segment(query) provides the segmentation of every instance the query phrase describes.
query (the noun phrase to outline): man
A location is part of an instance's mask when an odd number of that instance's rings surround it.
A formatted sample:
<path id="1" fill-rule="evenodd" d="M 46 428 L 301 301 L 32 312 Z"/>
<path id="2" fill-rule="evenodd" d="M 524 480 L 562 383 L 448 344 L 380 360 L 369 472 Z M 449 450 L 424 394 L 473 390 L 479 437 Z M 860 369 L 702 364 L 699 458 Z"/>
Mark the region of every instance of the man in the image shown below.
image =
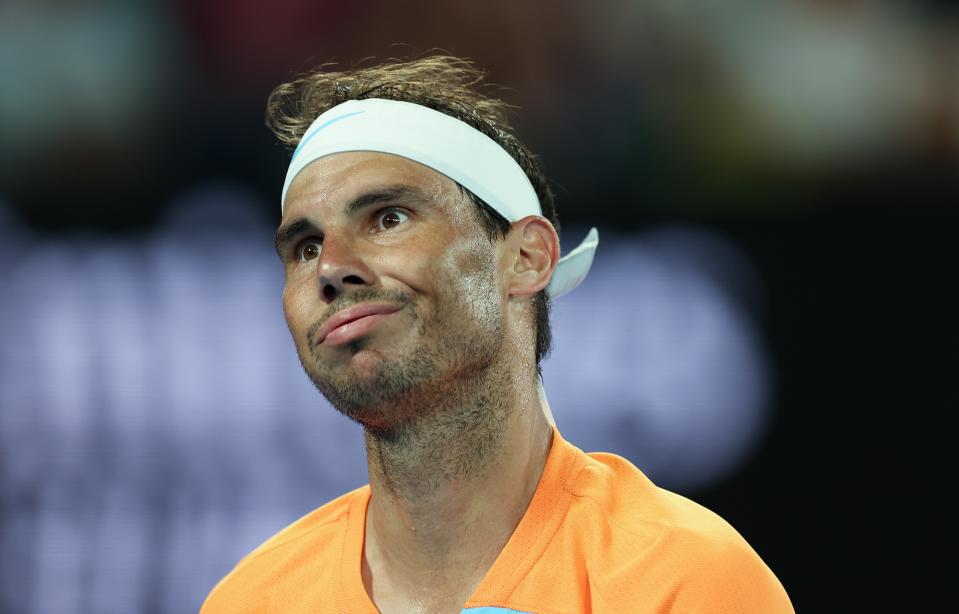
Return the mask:
<path id="1" fill-rule="evenodd" d="M 364 428 L 370 484 L 323 505 L 262 544 L 217 585 L 203 606 L 203 614 L 247 612 L 792 612 L 789 598 L 774 575 L 735 529 L 709 510 L 654 485 L 630 462 L 611 454 L 585 454 L 560 437 L 540 385 L 540 361 L 549 349 L 548 299 L 574 288 L 587 273 L 598 240 L 594 229 L 581 246 L 561 260 L 553 198 L 536 158 L 512 134 L 501 102 L 479 92 L 480 75 L 468 62 L 446 56 L 338 72 L 318 71 L 276 88 L 268 104 L 268 123 L 282 140 L 296 147 L 283 191 L 277 249 L 285 268 L 284 312 L 305 372 L 332 405 Z"/>

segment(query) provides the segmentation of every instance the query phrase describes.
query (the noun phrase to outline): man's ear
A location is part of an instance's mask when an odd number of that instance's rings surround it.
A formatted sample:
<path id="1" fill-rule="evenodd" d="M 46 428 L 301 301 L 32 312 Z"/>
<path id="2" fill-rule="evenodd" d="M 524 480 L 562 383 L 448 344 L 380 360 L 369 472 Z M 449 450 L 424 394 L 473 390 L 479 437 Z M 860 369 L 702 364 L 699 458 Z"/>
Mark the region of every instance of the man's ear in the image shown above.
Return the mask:
<path id="1" fill-rule="evenodd" d="M 509 295 L 533 295 L 547 286 L 557 265 L 560 254 L 558 234 L 550 222 L 542 216 L 530 215 L 512 223 L 506 244 L 508 248 L 507 288 Z"/>

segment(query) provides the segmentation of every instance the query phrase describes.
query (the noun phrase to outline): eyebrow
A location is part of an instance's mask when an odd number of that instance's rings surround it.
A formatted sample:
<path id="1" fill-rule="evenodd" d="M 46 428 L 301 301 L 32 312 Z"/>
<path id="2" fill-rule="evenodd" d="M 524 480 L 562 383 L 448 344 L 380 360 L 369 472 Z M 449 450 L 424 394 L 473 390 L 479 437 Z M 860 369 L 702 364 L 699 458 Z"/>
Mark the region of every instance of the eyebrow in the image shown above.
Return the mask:
<path id="1" fill-rule="evenodd" d="M 428 202 L 422 191 L 416 188 L 405 185 L 396 185 L 363 193 L 347 203 L 344 208 L 346 215 L 351 216 L 363 209 L 376 205 L 404 200 L 416 200 L 424 203 Z M 322 234 L 321 229 L 313 222 L 305 217 L 300 217 L 280 227 L 275 234 L 274 242 L 277 253 L 281 258 L 287 246 L 302 235 L 309 234 Z"/>

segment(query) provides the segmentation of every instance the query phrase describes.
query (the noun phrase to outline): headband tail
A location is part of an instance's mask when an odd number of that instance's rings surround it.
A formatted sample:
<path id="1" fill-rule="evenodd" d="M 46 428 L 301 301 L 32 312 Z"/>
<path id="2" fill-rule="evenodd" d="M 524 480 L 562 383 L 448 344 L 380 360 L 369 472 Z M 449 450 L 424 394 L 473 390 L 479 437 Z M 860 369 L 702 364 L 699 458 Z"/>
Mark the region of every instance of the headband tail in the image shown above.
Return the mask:
<path id="1" fill-rule="evenodd" d="M 565 256 L 560 259 L 547 288 L 550 298 L 555 298 L 570 291 L 580 284 L 589 272 L 598 243 L 598 231 L 594 226 L 579 245 Z"/>

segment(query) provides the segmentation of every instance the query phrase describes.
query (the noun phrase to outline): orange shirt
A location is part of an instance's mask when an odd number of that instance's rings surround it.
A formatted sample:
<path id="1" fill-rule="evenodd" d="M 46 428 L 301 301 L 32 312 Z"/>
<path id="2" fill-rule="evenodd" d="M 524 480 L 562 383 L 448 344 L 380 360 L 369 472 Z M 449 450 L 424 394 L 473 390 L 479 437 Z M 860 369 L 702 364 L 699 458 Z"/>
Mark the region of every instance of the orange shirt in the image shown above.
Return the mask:
<path id="1" fill-rule="evenodd" d="M 483 581 L 463 607 L 472 614 L 523 612 L 551 614 L 591 612 L 637 613 L 706 612 L 748 614 L 776 614 L 794 611 L 782 584 L 738 532 L 718 515 L 683 497 L 656 486 L 641 471 L 624 458 L 608 453 L 585 453 L 564 440 L 554 426 L 552 444 L 542 476 L 527 511 Z M 371 492 L 368 485 L 337 498 L 290 525 L 245 557 L 210 593 L 200 614 L 307 613 L 377 613 L 362 584 L 361 571 L 366 511 Z"/>

